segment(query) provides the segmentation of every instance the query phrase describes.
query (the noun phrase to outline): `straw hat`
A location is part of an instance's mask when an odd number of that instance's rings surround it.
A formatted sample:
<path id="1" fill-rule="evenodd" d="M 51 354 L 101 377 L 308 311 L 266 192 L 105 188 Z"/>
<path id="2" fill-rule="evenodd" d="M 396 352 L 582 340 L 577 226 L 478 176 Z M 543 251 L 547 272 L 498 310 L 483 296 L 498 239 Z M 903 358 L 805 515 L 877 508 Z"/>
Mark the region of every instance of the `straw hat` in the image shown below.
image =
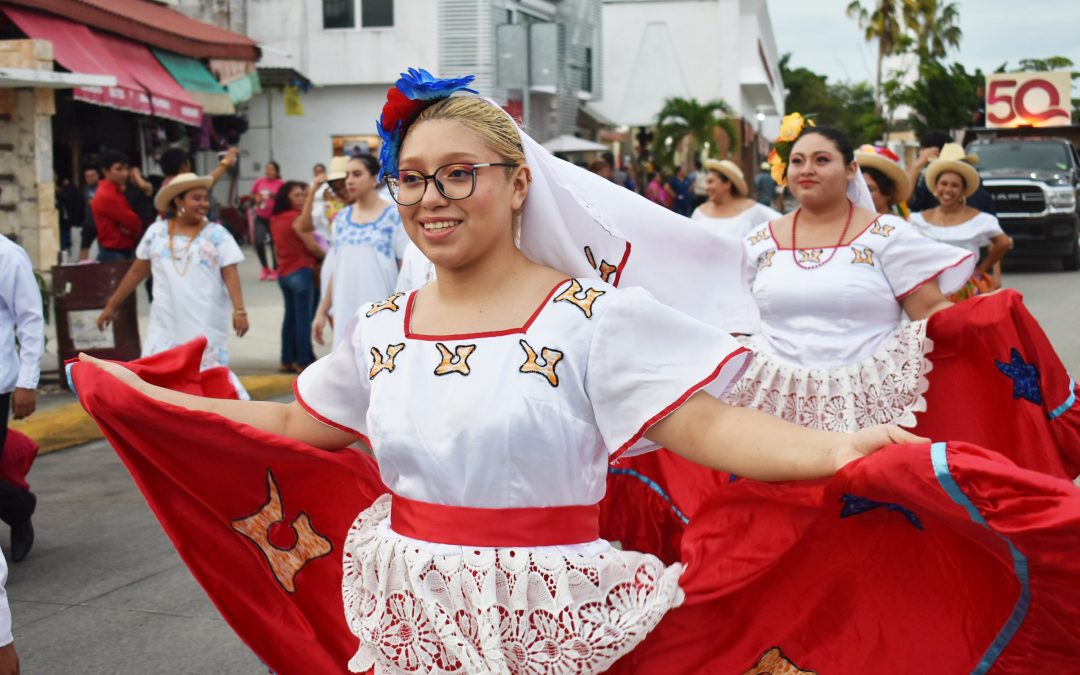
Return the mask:
<path id="1" fill-rule="evenodd" d="M 330 182 L 338 180 L 344 180 L 347 176 L 347 165 L 350 159 L 348 156 L 333 156 L 330 162 L 327 174 L 326 182 Z"/>
<path id="2" fill-rule="evenodd" d="M 962 146 L 956 143 L 949 143 L 943 146 L 938 158 L 931 162 L 925 172 L 926 183 L 933 190 L 940 175 L 946 172 L 953 172 L 959 174 L 965 182 L 965 197 L 969 197 L 979 188 L 980 178 L 976 169 L 970 164 Z"/>
<path id="3" fill-rule="evenodd" d="M 172 202 L 174 198 L 194 188 L 210 188 L 214 180 L 208 176 L 201 177 L 193 173 L 183 173 L 177 175 L 164 187 L 159 191 L 154 200 L 154 206 L 160 213 L 167 213 L 172 211 Z"/>
<path id="4" fill-rule="evenodd" d="M 705 169 L 718 172 L 732 182 L 735 194 L 741 197 L 745 197 L 748 193 L 747 185 L 741 170 L 735 163 L 729 160 L 718 160 L 710 158 L 705 160 L 704 165 Z"/>
<path id="5" fill-rule="evenodd" d="M 899 166 L 899 157 L 888 148 L 875 146 L 867 144 L 860 147 L 855 151 L 855 158 L 861 169 L 874 169 L 879 171 L 892 181 L 895 187 L 895 193 L 891 198 L 894 203 L 906 202 L 911 193 L 912 187 L 909 175 Z"/>

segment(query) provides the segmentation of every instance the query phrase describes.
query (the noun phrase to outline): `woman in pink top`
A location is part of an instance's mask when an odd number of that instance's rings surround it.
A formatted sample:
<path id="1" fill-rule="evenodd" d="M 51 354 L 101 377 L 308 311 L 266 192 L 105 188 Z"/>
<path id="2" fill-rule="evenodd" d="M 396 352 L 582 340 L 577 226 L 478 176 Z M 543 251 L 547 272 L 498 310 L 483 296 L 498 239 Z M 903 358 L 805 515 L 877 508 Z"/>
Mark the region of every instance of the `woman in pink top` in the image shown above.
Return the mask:
<path id="1" fill-rule="evenodd" d="M 280 177 L 280 168 L 277 162 L 269 161 L 266 165 L 264 176 L 256 180 L 252 188 L 252 195 L 255 205 L 254 243 L 257 256 L 262 266 L 260 281 L 272 281 L 277 279 L 276 269 L 277 265 L 276 256 L 273 250 L 270 228 L 270 219 L 273 210 L 276 194 L 284 182 Z M 271 243 L 270 252 L 271 258 L 269 266 L 266 248 L 267 243 Z"/>

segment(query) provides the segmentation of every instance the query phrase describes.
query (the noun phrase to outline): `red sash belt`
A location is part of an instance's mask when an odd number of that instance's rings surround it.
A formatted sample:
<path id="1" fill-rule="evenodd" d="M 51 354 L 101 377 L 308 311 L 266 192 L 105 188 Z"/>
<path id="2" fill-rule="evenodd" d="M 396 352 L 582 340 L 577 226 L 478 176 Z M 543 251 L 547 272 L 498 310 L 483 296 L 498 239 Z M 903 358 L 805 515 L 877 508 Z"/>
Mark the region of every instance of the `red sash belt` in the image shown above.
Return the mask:
<path id="1" fill-rule="evenodd" d="M 410 499 L 394 494 L 392 498 L 390 526 L 393 531 L 404 536 L 429 542 L 467 546 L 496 547 L 528 547 L 578 544 L 596 541 L 599 537 L 599 504 L 499 509 L 439 505 Z"/>

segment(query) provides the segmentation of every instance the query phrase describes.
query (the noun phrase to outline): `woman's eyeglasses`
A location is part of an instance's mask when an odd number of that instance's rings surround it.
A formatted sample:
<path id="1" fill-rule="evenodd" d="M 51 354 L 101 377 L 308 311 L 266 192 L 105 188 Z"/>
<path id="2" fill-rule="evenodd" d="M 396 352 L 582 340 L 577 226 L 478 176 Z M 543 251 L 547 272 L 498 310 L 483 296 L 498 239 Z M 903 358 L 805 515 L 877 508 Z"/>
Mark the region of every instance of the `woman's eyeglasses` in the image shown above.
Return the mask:
<path id="1" fill-rule="evenodd" d="M 461 200 L 470 197 L 475 191 L 477 170 L 486 167 L 516 167 L 516 163 L 497 162 L 493 163 L 456 163 L 442 166 L 429 176 L 415 170 L 400 170 L 386 179 L 388 189 L 392 198 L 401 206 L 410 206 L 419 203 L 425 194 L 429 180 L 433 180 L 439 193 L 449 200 Z"/>

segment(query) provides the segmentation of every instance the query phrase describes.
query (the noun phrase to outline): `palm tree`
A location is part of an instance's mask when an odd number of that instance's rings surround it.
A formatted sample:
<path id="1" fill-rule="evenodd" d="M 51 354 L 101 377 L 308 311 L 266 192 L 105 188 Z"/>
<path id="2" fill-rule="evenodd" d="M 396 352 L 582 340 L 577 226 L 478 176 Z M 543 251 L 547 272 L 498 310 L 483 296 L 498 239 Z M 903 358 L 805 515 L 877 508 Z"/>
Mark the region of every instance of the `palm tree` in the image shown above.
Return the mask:
<path id="1" fill-rule="evenodd" d="M 922 0 L 914 1 L 908 0 L 905 4 L 905 24 L 914 35 L 920 60 L 927 59 L 942 59 L 949 49 L 958 47 L 963 33 L 958 25 L 959 17 L 959 10 L 956 3 L 936 0 Z"/>
<path id="2" fill-rule="evenodd" d="M 857 21 L 860 28 L 864 30 L 864 36 L 867 42 L 877 41 L 878 47 L 874 103 L 876 115 L 880 117 L 882 113 L 882 78 L 884 61 L 887 57 L 897 53 L 902 44 L 904 30 L 903 13 L 908 2 L 904 0 L 878 0 L 872 10 L 865 8 L 859 0 L 853 0 L 846 9 L 847 15 Z"/>
<path id="3" fill-rule="evenodd" d="M 955 2 L 936 0 L 877 0 L 869 9 L 858 0 L 853 0 L 846 9 L 847 15 L 857 21 L 867 41 L 878 41 L 878 50 L 875 95 L 875 114 L 881 117 L 883 93 L 882 84 L 883 63 L 888 56 L 904 52 L 910 45 L 915 44 L 919 60 L 943 58 L 950 47 L 958 47 L 962 33 L 958 25 L 959 11 Z"/>
<path id="4" fill-rule="evenodd" d="M 676 97 L 667 99 L 657 116 L 657 131 L 654 137 L 654 153 L 661 164 L 670 164 L 676 150 L 685 139 L 689 142 L 691 150 L 696 157 L 702 151 L 706 143 L 715 144 L 718 129 L 724 130 L 728 139 L 728 147 L 724 153 L 730 153 L 734 146 L 737 136 L 736 126 L 732 120 L 733 110 L 725 101 L 718 99 L 702 103 L 694 99 Z"/>

